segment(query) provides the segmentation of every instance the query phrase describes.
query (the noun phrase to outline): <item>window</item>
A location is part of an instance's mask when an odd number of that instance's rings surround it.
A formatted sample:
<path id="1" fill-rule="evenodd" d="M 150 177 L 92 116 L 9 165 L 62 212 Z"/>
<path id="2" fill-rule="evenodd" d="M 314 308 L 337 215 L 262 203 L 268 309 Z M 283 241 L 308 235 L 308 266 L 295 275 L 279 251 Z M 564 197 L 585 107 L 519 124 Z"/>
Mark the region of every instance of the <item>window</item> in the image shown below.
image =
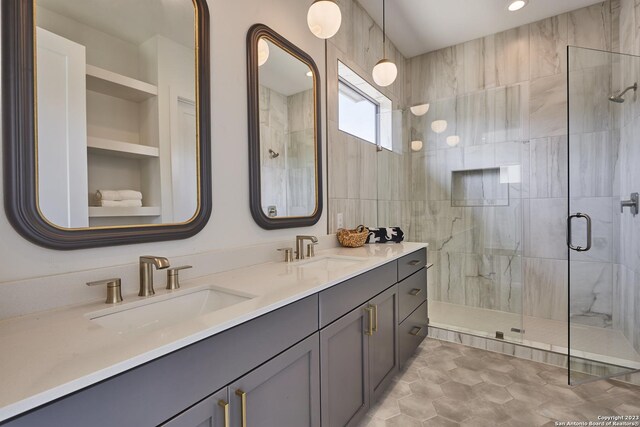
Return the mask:
<path id="1" fill-rule="evenodd" d="M 392 131 L 393 113 L 391 100 L 381 93 L 354 71 L 339 61 L 338 64 L 339 86 L 338 115 L 338 126 L 339 130 L 392 151 L 393 142 Z"/>

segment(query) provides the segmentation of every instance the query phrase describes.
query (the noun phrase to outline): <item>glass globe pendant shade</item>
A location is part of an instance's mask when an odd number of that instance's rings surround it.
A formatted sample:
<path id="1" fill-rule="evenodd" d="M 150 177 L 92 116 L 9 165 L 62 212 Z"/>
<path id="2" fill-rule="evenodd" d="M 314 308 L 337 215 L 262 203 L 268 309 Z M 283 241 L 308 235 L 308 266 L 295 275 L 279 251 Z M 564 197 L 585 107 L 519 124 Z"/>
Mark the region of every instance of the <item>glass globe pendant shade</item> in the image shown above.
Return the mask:
<path id="1" fill-rule="evenodd" d="M 342 17 L 339 6 L 333 0 L 315 0 L 308 10 L 307 21 L 309 28 L 316 37 L 323 39 L 327 39 L 333 37 L 338 31 L 341 25 Z"/>
<path id="2" fill-rule="evenodd" d="M 396 79 L 398 71 L 396 65 L 388 59 L 382 59 L 374 66 L 372 74 L 373 79 L 376 84 L 382 87 L 390 86 Z"/>
<path id="3" fill-rule="evenodd" d="M 264 65 L 267 61 L 269 57 L 270 52 L 268 44 L 263 38 L 259 39 L 257 48 L 258 54 L 258 66 L 260 66 Z"/>
<path id="4" fill-rule="evenodd" d="M 433 121 L 431 125 L 431 129 L 436 133 L 441 133 L 445 131 L 446 131 L 448 125 L 446 120 L 435 120 L 437 121 Z"/>
<path id="5" fill-rule="evenodd" d="M 430 106 L 430 104 L 425 104 L 417 105 L 410 107 L 410 111 L 416 116 L 422 116 L 426 114 L 429 110 Z"/>

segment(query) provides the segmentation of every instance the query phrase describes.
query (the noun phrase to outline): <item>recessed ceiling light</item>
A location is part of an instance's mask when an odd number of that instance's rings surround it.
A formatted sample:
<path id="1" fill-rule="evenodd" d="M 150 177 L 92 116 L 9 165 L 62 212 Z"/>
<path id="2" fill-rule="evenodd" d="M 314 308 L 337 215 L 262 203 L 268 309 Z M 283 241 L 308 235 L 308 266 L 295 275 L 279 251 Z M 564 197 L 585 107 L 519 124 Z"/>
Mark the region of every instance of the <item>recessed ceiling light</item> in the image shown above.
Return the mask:
<path id="1" fill-rule="evenodd" d="M 512 12 L 518 11 L 526 6 L 528 2 L 528 0 L 511 0 L 508 6 L 508 10 Z"/>

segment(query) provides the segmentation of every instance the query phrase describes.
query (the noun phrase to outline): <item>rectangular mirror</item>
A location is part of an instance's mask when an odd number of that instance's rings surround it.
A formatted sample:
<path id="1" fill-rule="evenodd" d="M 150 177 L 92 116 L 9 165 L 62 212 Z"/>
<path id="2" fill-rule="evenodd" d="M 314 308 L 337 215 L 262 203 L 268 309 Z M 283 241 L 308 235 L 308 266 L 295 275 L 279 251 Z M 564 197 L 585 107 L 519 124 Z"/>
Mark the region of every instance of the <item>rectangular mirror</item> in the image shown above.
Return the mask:
<path id="1" fill-rule="evenodd" d="M 316 65 L 308 55 L 265 26 L 257 25 L 250 30 L 248 38 L 250 142 L 251 184 L 251 206 L 253 217 L 260 226 L 267 229 L 313 225 L 318 221 L 322 211 L 321 172 L 321 143 L 319 119 L 319 78 Z"/>
<path id="2" fill-rule="evenodd" d="M 121 243 L 124 235 L 156 240 L 187 237 L 205 224 L 210 212 L 210 185 L 208 81 L 208 13 L 205 0 L 145 0 L 135 1 L 85 0 L 37 0 L 31 2 L 3 1 L 3 67 L 29 69 L 30 61 L 34 61 L 32 81 L 18 79 L 7 70 L 2 74 L 5 81 L 31 95 L 28 99 L 15 99 L 11 93 L 5 95 L 5 109 L 14 108 L 18 117 L 5 113 L 5 122 L 16 131 L 4 139 L 14 162 L 6 173 L 17 173 L 10 180 L 18 179 L 29 184 L 18 189 L 12 187 L 9 213 L 16 228 L 36 243 L 65 249 Z M 33 53 L 33 59 L 16 51 L 16 41 Z M 17 155 L 22 151 L 34 160 L 25 165 L 18 163 L 28 159 Z M 15 169 L 28 166 L 28 175 Z M 19 148 L 21 143 L 28 144 L 29 149 Z"/>

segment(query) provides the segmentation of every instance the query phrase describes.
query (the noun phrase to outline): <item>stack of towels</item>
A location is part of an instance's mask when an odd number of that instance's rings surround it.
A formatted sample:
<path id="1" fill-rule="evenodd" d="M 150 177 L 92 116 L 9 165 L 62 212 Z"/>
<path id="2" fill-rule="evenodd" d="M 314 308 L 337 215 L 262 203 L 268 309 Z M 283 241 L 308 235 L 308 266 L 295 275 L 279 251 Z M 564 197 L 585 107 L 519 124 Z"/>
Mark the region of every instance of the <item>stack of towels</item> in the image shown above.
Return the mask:
<path id="1" fill-rule="evenodd" d="M 98 190 L 96 193 L 95 198 L 99 206 L 104 207 L 142 207 L 142 199 L 143 197 L 141 192 L 133 190 Z"/>

